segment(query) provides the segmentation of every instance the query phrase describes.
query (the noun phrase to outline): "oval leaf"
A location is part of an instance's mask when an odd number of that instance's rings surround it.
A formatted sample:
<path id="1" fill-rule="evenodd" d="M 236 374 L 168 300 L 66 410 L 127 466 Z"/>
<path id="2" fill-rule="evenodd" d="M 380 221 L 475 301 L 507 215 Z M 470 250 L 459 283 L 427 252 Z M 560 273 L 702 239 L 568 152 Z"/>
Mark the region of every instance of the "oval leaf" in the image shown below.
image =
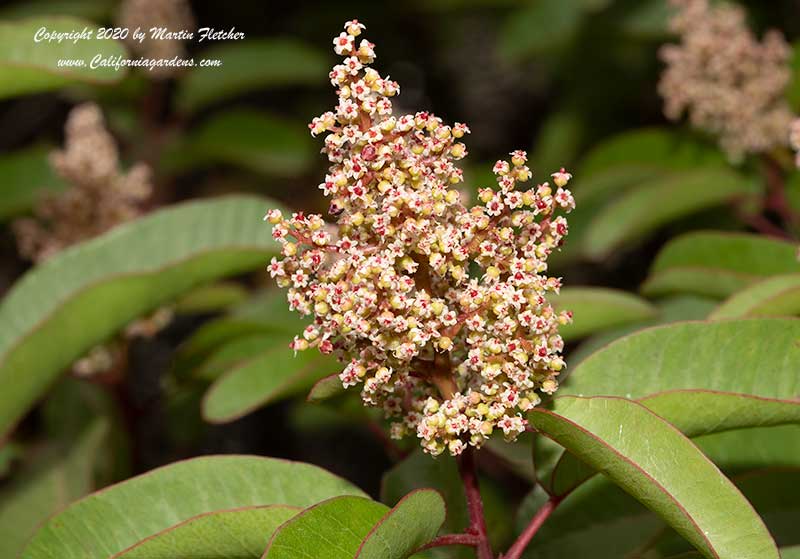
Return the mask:
<path id="1" fill-rule="evenodd" d="M 750 316 L 791 316 L 800 314 L 800 274 L 792 274 L 772 277 L 752 285 L 733 295 L 719 306 L 708 318 L 717 319 L 739 318 Z"/>
<path id="2" fill-rule="evenodd" d="M 159 211 L 137 221 L 123 225 L 100 237 L 67 250 L 27 273 L 0 303 L 0 385 L 4 386 L 0 400 L 0 436 L 8 431 L 66 367 L 95 345 L 105 340 L 136 317 L 151 311 L 182 293 L 210 280 L 260 267 L 278 248 L 260 218 L 269 202 L 258 198 L 237 196 L 183 204 Z"/>
<path id="3" fill-rule="evenodd" d="M 616 341 L 582 361 L 569 377 L 558 394 L 620 396 L 633 399 L 646 398 L 643 402 L 687 434 L 693 435 L 736 428 L 798 421 L 800 378 L 797 373 L 800 368 L 800 320 L 788 318 L 766 318 L 733 321 L 680 323 L 644 330 Z M 748 413 L 730 413 L 739 406 L 746 406 Z"/>
<path id="4" fill-rule="evenodd" d="M 64 182 L 53 171 L 48 161 L 49 148 L 44 147 L 35 147 L 3 155 L 0 159 L 0 174 L 3 178 L 3 182 L 0 186 L 0 221 L 25 212 L 29 210 L 41 196 L 48 192 L 57 192 L 64 189 Z"/>
<path id="5" fill-rule="evenodd" d="M 307 396 L 307 400 L 310 402 L 319 402 L 344 393 L 345 389 L 340 378 L 338 373 L 329 375 L 318 380 L 312 387 Z"/>
<path id="6" fill-rule="evenodd" d="M 778 559 L 778 551 L 767 529 L 752 507 L 730 481 L 685 437 L 671 425 L 638 403 L 621 398 L 596 397 L 592 398 L 563 397 L 556 399 L 555 411 L 535 410 L 527 416 L 534 427 L 569 450 L 593 468 L 603 473 L 623 489 L 656 513 L 710 559 Z"/>
<path id="7" fill-rule="evenodd" d="M 58 17 L 38 17 L 11 22 L 0 23 L 0 98 L 51 90 L 73 83 L 109 84 L 117 82 L 125 76 L 126 68 L 116 71 L 113 67 L 101 66 L 91 69 L 92 60 L 97 57 L 104 59 L 126 56 L 126 51 L 119 41 L 96 39 L 97 26 L 90 21 L 64 16 Z M 75 41 L 67 40 L 61 42 L 44 40 L 35 43 L 34 37 L 41 28 L 51 33 L 66 33 L 85 30 L 92 37 Z M 59 60 L 75 62 L 69 66 L 59 65 Z"/>
<path id="8" fill-rule="evenodd" d="M 574 314 L 573 323 L 560 328 L 560 333 L 565 340 L 574 340 L 596 332 L 630 323 L 654 318 L 658 313 L 657 308 L 641 298 L 623 291 L 603 288 L 582 287 L 563 288 L 559 294 L 551 297 L 551 303 L 556 310 L 571 310 Z"/>
<path id="9" fill-rule="evenodd" d="M 797 248 L 795 244 L 754 234 L 714 232 L 698 232 L 684 235 L 671 241 L 661 250 L 652 266 L 649 277 L 642 288 L 644 293 L 654 296 L 677 292 L 684 292 L 717 297 L 726 297 L 761 279 L 774 275 L 800 272 L 800 264 L 797 260 Z"/>
<path id="10" fill-rule="evenodd" d="M 673 220 L 716 206 L 735 199 L 754 195 L 759 191 L 753 180 L 723 167 L 686 172 L 644 183 L 622 196 L 595 216 L 588 228 L 583 247 L 586 255 L 594 259 L 602 259 L 621 246 L 638 240 Z"/>
<path id="11" fill-rule="evenodd" d="M 356 555 L 363 540 L 388 511 L 387 506 L 363 497 L 344 496 L 331 499 L 310 507 L 280 527 L 271 539 L 264 555 L 264 559 L 296 559 L 300 557 L 317 557 L 329 559 L 352 559 Z"/>
<path id="12" fill-rule="evenodd" d="M 207 59 L 218 59 L 222 61 L 222 67 L 193 68 L 181 81 L 177 96 L 177 103 L 180 110 L 192 112 L 209 104 L 237 95 L 265 87 L 324 84 L 329 68 L 328 60 L 324 55 L 299 42 L 283 39 L 249 39 L 244 41 L 213 47 L 203 52 L 202 56 Z"/>
<path id="13" fill-rule="evenodd" d="M 203 401 L 203 414 L 206 419 L 215 423 L 222 423 L 235 420 L 276 399 L 296 394 L 306 390 L 321 378 L 329 374 L 331 370 L 339 367 L 335 359 L 321 354 L 315 349 L 299 352 L 294 356 L 292 351 L 283 343 L 275 347 L 268 347 L 265 351 L 230 370 L 211 386 Z"/>
<path id="14" fill-rule="evenodd" d="M 29 539 L 44 520 L 65 507 L 73 500 L 84 496 L 94 489 L 94 473 L 98 451 L 102 446 L 110 430 L 110 425 L 105 419 L 98 418 L 71 439 L 68 451 L 53 445 L 35 455 L 30 467 L 5 485 L 0 493 L 0 556 L 16 558 Z"/>
<path id="15" fill-rule="evenodd" d="M 195 170 L 200 166 L 216 163 L 228 164 L 272 176 L 293 177 L 302 174 L 313 160 L 315 151 L 312 139 L 303 126 L 291 121 L 256 110 L 236 109 L 215 115 L 175 146 L 166 156 L 165 165 L 173 171 L 179 171 L 188 168 Z"/>
<path id="16" fill-rule="evenodd" d="M 268 505 L 261 507 L 246 507 L 202 514 L 149 537 L 126 550 L 114 555 L 114 559 L 172 559 L 178 557 L 182 559 L 259 559 L 270 538 L 277 528 L 297 514 L 302 509 L 285 505 Z"/>
<path id="17" fill-rule="evenodd" d="M 445 504 L 441 495 L 436 490 L 422 489 L 408 494 L 377 523 L 362 542 L 355 556 L 356 559 L 403 559 L 411 555 L 413 551 L 433 540 L 444 522 L 446 514 Z"/>
<path id="18" fill-rule="evenodd" d="M 51 558 L 55 552 L 60 559 L 106 558 L 125 550 L 138 542 L 203 513 L 232 508 L 278 504 L 302 507 L 339 495 L 364 495 L 361 491 L 342 479 L 313 465 L 275 459 L 250 456 L 210 456 L 175 463 L 152 471 L 97 492 L 75 503 L 43 525 L 26 547 L 23 556 L 27 559 Z"/>

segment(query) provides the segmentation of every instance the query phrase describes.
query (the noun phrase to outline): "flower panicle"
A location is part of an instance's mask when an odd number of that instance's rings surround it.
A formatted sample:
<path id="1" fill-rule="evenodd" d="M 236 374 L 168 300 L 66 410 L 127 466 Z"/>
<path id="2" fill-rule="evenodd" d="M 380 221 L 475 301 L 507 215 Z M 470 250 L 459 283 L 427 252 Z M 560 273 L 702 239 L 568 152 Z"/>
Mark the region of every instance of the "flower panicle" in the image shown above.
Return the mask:
<path id="1" fill-rule="evenodd" d="M 333 41 L 334 51 L 344 58 L 329 74 L 339 98 L 336 109 L 313 119 L 309 126 L 312 136 L 324 135 L 324 149 L 331 166 L 320 188 L 330 200 L 330 213 L 336 225 L 328 225 L 321 216 L 270 210 L 265 216 L 282 248 L 282 258 L 273 258 L 268 270 L 279 286 L 288 289 L 289 307 L 314 320 L 290 345 L 296 351 L 314 348 L 326 354 L 334 354 L 346 365 L 339 376 L 345 388 L 359 386 L 364 404 L 381 407 L 391 422 L 392 437 L 417 436 L 426 452 L 459 454 L 469 445 L 479 447 L 497 429 L 511 441 L 526 428 L 524 413 L 558 388 L 557 376 L 565 366 L 561 353 L 564 345 L 557 328 L 571 320 L 571 313 L 555 311 L 545 296 L 559 291 L 561 279 L 546 276 L 548 256 L 561 245 L 569 227 L 563 215 L 575 206 L 567 185 L 572 177 L 564 168 L 552 174 L 549 181 L 533 185 L 525 151 L 517 150 L 493 166 L 497 185 L 478 190 L 479 204 L 467 209 L 457 185 L 464 180 L 457 162 L 468 154 L 463 139 L 470 129 L 460 122 L 451 126 L 429 112 L 394 116 L 392 102 L 400 86 L 370 67 L 376 56 L 373 43 L 360 38 L 364 25 L 353 19 Z"/>
<path id="2" fill-rule="evenodd" d="M 671 23 L 671 29 L 680 35 L 681 43 L 664 45 L 659 56 L 666 65 L 659 84 L 659 91 L 665 101 L 664 112 L 669 119 L 678 120 L 686 112 L 692 125 L 718 137 L 720 145 L 730 159 L 736 161 L 751 153 L 762 153 L 787 144 L 787 131 L 793 116 L 784 94 L 791 77 L 790 61 L 791 49 L 781 33 L 775 30 L 768 31 L 760 42 L 747 26 L 745 13 L 742 7 L 726 3 L 711 5 L 708 0 L 670 0 L 676 11 Z"/>

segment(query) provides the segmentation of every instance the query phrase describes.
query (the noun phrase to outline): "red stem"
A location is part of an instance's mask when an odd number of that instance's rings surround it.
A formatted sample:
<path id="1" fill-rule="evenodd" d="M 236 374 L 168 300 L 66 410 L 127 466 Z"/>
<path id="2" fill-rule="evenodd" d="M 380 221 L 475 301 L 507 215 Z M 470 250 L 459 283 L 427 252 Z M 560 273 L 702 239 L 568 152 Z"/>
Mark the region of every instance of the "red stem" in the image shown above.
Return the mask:
<path id="1" fill-rule="evenodd" d="M 740 217 L 745 223 L 761 234 L 772 237 L 785 240 L 792 240 L 792 236 L 778 226 L 769 221 L 768 219 L 761 215 L 749 215 L 741 214 Z"/>
<path id="2" fill-rule="evenodd" d="M 545 521 L 552 513 L 563 499 L 563 497 L 553 496 L 539 509 L 523 532 L 520 535 L 505 555 L 501 556 L 501 559 L 519 559 L 534 536 L 538 531 Z"/>
<path id="3" fill-rule="evenodd" d="M 786 188 L 784 175 L 781 166 L 773 157 L 767 155 L 763 157 L 765 176 L 769 190 L 769 194 L 766 200 L 766 206 L 774 210 L 782 219 L 787 226 L 798 221 L 798 216 L 793 212 L 786 195 Z"/>
<path id="4" fill-rule="evenodd" d="M 494 557 L 488 537 L 483 508 L 476 471 L 473 448 L 468 447 L 459 458 L 459 470 L 464 487 L 470 518 L 470 524 L 467 533 L 477 537 L 476 549 L 477 559 L 493 559 Z"/>

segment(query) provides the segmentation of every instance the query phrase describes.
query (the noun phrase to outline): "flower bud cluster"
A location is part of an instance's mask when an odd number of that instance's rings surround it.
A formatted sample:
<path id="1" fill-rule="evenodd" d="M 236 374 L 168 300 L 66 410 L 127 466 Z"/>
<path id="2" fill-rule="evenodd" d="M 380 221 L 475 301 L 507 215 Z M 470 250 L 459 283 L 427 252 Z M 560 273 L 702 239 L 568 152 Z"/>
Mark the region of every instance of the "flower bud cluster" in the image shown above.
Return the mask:
<path id="1" fill-rule="evenodd" d="M 571 313 L 557 313 L 547 302 L 546 293 L 559 291 L 561 280 L 546 276 L 548 255 L 560 246 L 567 231 L 567 221 L 555 212 L 572 210 L 575 200 L 565 187 L 572 176 L 563 169 L 553 174 L 551 182 L 522 187 L 533 178 L 523 151 L 512 152 L 509 160 L 495 163 L 496 187 L 479 189 L 479 204 L 468 210 L 455 186 L 462 182 L 462 171 L 455 164 L 468 153 L 461 140 L 470 130 L 463 124 L 448 125 L 428 111 L 394 117 L 391 100 L 399 91 L 398 85 L 367 66 L 375 60 L 374 44 L 359 38 L 364 26 L 354 19 L 334 41 L 334 51 L 345 58 L 329 75 L 339 97 L 336 110 L 315 118 L 309 126 L 313 136 L 325 134 L 324 149 L 332 166 L 320 187 L 328 198 L 337 227 L 328 227 L 321 216 L 270 210 L 265 217 L 282 247 L 282 259 L 273 258 L 268 270 L 280 286 L 288 289 L 289 306 L 314 320 L 291 345 L 295 351 L 311 348 L 336 355 L 346 365 L 339 377 L 345 387 L 360 386 L 364 404 L 381 407 L 392 421 L 391 434 L 395 437 L 418 435 L 425 450 L 435 455 L 446 450 L 456 456 L 469 445 L 479 447 L 497 429 L 510 441 L 526 428 L 522 413 L 539 404 L 542 393 L 554 393 L 564 364 L 558 327 L 571 319 Z"/>
<path id="2" fill-rule="evenodd" d="M 13 225 L 20 255 L 39 263 L 71 245 L 98 235 L 121 223 L 134 219 L 141 214 L 140 205 L 151 193 L 149 169 L 143 164 L 135 165 L 126 173 L 120 172 L 118 151 L 113 137 L 105 128 L 101 109 L 91 102 L 73 108 L 68 118 L 65 130 L 66 144 L 64 149 L 51 154 L 50 161 L 52 167 L 70 186 L 64 193 L 43 197 L 34 209 L 34 218 L 19 218 Z"/>
<path id="3" fill-rule="evenodd" d="M 693 126 L 719 137 L 720 145 L 732 160 L 740 160 L 746 153 L 759 153 L 787 143 L 787 132 L 793 115 L 783 96 L 791 76 L 789 62 L 792 50 L 778 30 L 768 31 L 760 43 L 747 26 L 744 11 L 740 6 L 724 3 L 710 7 L 708 0 L 670 0 L 679 9 L 671 23 L 672 29 L 681 36 L 681 44 L 663 46 L 659 55 L 667 66 L 660 81 L 659 90 L 665 101 L 665 115 L 676 121 L 686 111 Z"/>

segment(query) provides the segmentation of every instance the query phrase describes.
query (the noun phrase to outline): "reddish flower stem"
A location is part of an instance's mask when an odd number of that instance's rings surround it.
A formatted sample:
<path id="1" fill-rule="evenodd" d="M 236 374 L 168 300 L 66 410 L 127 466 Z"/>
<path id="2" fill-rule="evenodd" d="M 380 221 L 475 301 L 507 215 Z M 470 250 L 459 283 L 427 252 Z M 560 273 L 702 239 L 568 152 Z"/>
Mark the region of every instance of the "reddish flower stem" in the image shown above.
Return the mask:
<path id="1" fill-rule="evenodd" d="M 476 549 L 477 559 L 494 559 L 488 536 L 476 470 L 473 449 L 469 446 L 461 455 L 458 461 L 460 473 L 464 487 L 469 512 L 470 524 L 467 533 L 477 537 Z"/>
<path id="2" fill-rule="evenodd" d="M 763 157 L 764 171 L 765 178 L 769 189 L 769 194 L 766 200 L 766 206 L 774 211 L 779 215 L 786 225 L 797 223 L 799 218 L 793 211 L 786 195 L 786 188 L 784 174 L 779 162 L 773 157 L 767 155 Z"/>
<path id="3" fill-rule="evenodd" d="M 540 508 L 531 520 L 529 524 L 510 548 L 506 554 L 501 556 L 501 559 L 519 559 L 532 539 L 546 520 L 552 513 L 563 499 L 561 496 L 553 496 Z"/>

